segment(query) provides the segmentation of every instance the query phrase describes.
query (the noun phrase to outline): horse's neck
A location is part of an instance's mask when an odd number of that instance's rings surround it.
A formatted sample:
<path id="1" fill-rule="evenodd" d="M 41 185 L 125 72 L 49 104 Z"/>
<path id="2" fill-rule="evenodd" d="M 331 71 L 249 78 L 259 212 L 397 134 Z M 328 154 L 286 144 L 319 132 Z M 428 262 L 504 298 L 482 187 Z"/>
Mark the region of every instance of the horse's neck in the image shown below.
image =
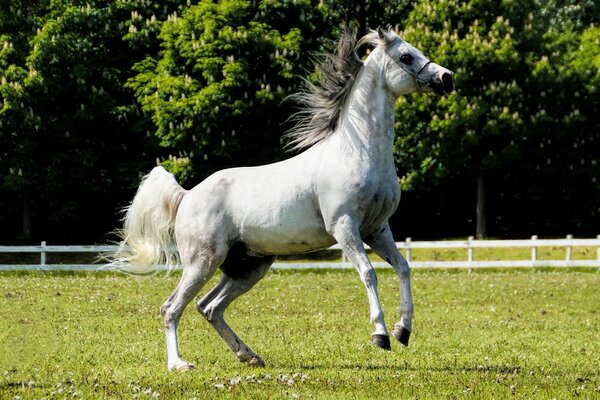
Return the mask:
<path id="1" fill-rule="evenodd" d="M 394 106 L 395 98 L 384 86 L 384 77 L 380 66 L 382 61 L 379 54 L 371 54 L 359 74 L 349 97 L 347 105 L 343 113 L 340 127 L 343 140 L 349 144 L 350 151 L 360 156 L 375 159 L 381 159 L 391 155 L 394 136 Z"/>

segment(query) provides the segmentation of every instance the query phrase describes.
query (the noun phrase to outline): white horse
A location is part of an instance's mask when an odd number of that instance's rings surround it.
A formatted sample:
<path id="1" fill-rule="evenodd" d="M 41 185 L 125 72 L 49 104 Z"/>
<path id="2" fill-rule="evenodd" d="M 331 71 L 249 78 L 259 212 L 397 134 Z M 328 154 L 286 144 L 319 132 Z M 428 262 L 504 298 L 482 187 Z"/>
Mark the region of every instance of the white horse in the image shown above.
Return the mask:
<path id="1" fill-rule="evenodd" d="M 409 266 L 396 247 L 387 221 L 399 205 L 400 191 L 393 160 L 392 147 L 394 136 L 394 105 L 396 97 L 415 91 L 446 93 L 453 91 L 453 73 L 427 59 L 423 54 L 392 31 L 377 30 L 368 34 L 357 43 L 349 34 L 342 35 L 336 55 L 328 55 L 320 65 L 321 78 L 317 85 L 307 84 L 307 91 L 295 96 L 306 107 L 298 115 L 299 123 L 289 135 L 294 148 L 309 148 L 295 157 L 276 163 L 257 167 L 228 169 L 217 172 L 190 190 L 184 190 L 166 170 L 157 166 L 145 177 L 125 216 L 121 251 L 115 256 L 112 265 L 127 271 L 141 273 L 154 271 L 161 265 L 182 264 L 182 277 L 176 289 L 161 307 L 165 330 L 169 370 L 187 370 L 194 366 L 180 358 L 176 331 L 182 312 L 219 267 L 222 271 L 221 279 L 197 304 L 197 308 L 241 361 L 263 367 L 264 361 L 246 345 L 225 322 L 223 314 L 230 303 L 253 287 L 265 274 L 277 256 L 313 251 L 326 248 L 337 242 L 356 269 L 367 290 L 371 321 L 374 326 L 372 341 L 376 346 L 390 350 L 390 341 L 378 295 L 377 277 L 364 249 L 363 241 L 392 266 L 400 280 L 400 320 L 393 331 L 394 338 L 408 346 L 413 310 Z M 356 55 L 356 49 L 366 42 L 376 47 L 363 62 Z"/>

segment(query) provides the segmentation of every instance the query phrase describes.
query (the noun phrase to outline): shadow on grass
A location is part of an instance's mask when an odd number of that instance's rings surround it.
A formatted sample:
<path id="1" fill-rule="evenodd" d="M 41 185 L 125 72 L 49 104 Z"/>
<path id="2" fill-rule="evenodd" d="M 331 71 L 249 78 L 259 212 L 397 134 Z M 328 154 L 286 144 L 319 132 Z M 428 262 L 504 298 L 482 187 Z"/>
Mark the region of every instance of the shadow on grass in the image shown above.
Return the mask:
<path id="1" fill-rule="evenodd" d="M 522 370 L 522 366 L 500 365 L 470 366 L 416 366 L 405 363 L 402 365 L 386 365 L 367 363 L 368 364 L 346 363 L 334 363 L 330 364 L 301 364 L 300 368 L 304 370 L 316 370 L 335 369 L 346 370 L 369 371 L 392 371 L 396 372 L 400 371 L 415 372 L 423 371 L 432 372 L 460 373 L 467 372 L 478 372 L 508 374 L 519 374 Z M 287 365 L 278 365 L 278 367 L 290 369 L 299 366 Z"/>
<path id="2" fill-rule="evenodd" d="M 47 389 L 51 387 L 51 385 L 43 384 L 36 383 L 28 381 L 17 381 L 13 382 L 0 382 L 0 392 L 4 389 Z"/>

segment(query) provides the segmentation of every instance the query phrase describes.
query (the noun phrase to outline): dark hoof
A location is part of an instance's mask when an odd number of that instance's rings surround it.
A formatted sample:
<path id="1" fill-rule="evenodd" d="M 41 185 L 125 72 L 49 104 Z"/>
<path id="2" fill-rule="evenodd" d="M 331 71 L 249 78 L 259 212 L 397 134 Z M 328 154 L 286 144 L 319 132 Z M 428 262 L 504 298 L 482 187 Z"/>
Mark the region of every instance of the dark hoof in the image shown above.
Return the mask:
<path id="1" fill-rule="evenodd" d="M 259 356 L 255 355 L 247 362 L 250 367 L 265 367 L 265 363 L 264 362 Z"/>
<path id="2" fill-rule="evenodd" d="M 372 334 L 372 343 L 376 346 L 382 349 L 387 350 L 391 350 L 391 346 L 389 336 L 385 335 L 378 334 L 374 334 L 373 336 Z"/>
<path id="3" fill-rule="evenodd" d="M 401 343 L 406 346 L 408 346 L 410 334 L 412 332 L 402 327 L 396 326 L 393 332 L 393 336 Z"/>

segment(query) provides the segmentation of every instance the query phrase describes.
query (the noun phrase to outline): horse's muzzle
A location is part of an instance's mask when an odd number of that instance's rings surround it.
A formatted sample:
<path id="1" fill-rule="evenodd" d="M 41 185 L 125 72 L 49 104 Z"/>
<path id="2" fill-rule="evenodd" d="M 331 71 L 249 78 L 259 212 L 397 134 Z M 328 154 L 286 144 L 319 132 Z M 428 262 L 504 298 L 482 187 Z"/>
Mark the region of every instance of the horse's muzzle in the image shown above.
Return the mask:
<path id="1" fill-rule="evenodd" d="M 432 91 L 439 95 L 443 95 L 451 93 L 454 89 L 453 76 L 452 72 L 443 72 L 434 79 L 430 81 L 426 84 Z"/>
<path id="2" fill-rule="evenodd" d="M 441 77 L 443 88 L 442 87 L 443 93 L 447 94 L 452 92 L 454 89 L 453 76 L 452 72 L 444 72 Z"/>
<path id="3" fill-rule="evenodd" d="M 429 75 L 427 79 L 418 79 L 418 73 L 417 76 L 416 81 L 419 87 L 422 91 L 431 92 L 441 95 L 445 95 L 454 91 L 454 80 L 453 78 L 454 72 L 437 64 L 431 62 L 425 65 L 428 69 Z"/>

